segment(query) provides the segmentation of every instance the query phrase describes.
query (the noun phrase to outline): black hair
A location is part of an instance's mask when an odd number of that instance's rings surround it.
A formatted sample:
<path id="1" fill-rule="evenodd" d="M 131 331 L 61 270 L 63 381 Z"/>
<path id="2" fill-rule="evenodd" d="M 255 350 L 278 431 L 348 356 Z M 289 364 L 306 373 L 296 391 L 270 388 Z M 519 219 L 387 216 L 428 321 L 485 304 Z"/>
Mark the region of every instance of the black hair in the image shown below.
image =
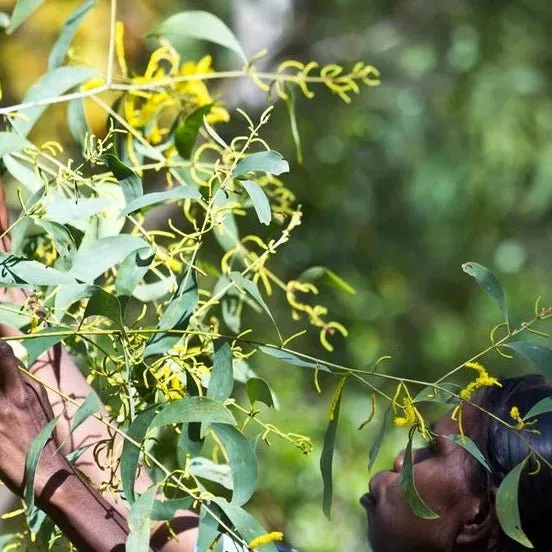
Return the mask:
<path id="1" fill-rule="evenodd" d="M 502 480 L 510 471 L 527 458 L 531 451 L 528 445 L 532 447 L 547 461 L 552 462 L 552 412 L 537 416 L 535 424 L 527 427 L 520 433 L 507 427 L 499 421 L 483 413 L 483 422 L 473 438 L 485 456 L 492 471 L 491 474 L 479 464 L 473 470 L 472 483 L 476 492 L 487 493 L 491 501 Z M 533 458 L 527 462 L 520 478 L 518 501 L 522 529 L 534 546 L 535 552 L 552 552 L 552 531 L 548 524 L 552 518 L 552 470 L 543 462 L 538 463 Z M 477 395 L 476 404 L 510 424 L 516 424 L 510 414 L 512 407 L 517 406 L 522 418 L 536 403 L 547 397 L 552 397 L 552 386 L 539 374 L 500 380 L 501 387 L 495 386 L 486 388 Z M 527 552 L 527 548 L 507 537 L 500 528 L 500 537 L 489 547 L 492 552 Z"/>

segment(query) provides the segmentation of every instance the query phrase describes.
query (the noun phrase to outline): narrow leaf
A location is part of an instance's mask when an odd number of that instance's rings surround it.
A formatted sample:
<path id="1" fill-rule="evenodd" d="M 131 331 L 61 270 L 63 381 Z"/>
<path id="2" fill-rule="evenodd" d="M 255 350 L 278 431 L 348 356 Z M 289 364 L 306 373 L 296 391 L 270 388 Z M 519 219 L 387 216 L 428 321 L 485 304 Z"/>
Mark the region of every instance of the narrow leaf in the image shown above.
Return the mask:
<path id="1" fill-rule="evenodd" d="M 123 261 L 131 252 L 149 246 L 146 242 L 139 237 L 125 234 L 115 236 L 111 236 L 99 239 L 79 249 L 74 258 L 71 274 L 74 278 L 86 283 L 92 283 L 96 278 L 115 265 Z"/>
<path id="2" fill-rule="evenodd" d="M 234 51 L 240 57 L 243 62 L 247 62 L 247 57 L 237 39 L 230 29 L 218 18 L 209 12 L 203 11 L 185 11 L 168 18 L 147 35 L 150 36 L 162 36 L 167 37 L 169 41 L 186 37 L 191 37 L 215 43 Z"/>
<path id="3" fill-rule="evenodd" d="M 72 236 L 64 226 L 55 222 L 44 219 L 39 219 L 34 221 L 47 232 L 60 256 L 65 257 L 72 255 L 76 248 L 74 240 Z"/>
<path id="4" fill-rule="evenodd" d="M 536 403 L 526 414 L 523 419 L 526 420 L 538 416 L 542 414 L 546 414 L 552 412 L 552 397 L 545 397 L 545 398 Z"/>
<path id="5" fill-rule="evenodd" d="M 415 485 L 412 458 L 412 441 L 415 429 L 412 429 L 409 434 L 408 444 L 405 451 L 403 464 L 400 475 L 400 484 L 405 498 L 407 502 L 416 516 L 425 519 L 437 519 L 439 516 L 429 508 L 420 496 Z"/>
<path id="6" fill-rule="evenodd" d="M 25 463 L 25 479 L 24 498 L 27 509 L 27 519 L 29 528 L 31 532 L 36 533 L 42 520 L 39 510 L 35 505 L 34 482 L 37 468 L 44 448 L 51 437 L 58 419 L 58 416 L 47 423 L 42 429 L 32 442 L 27 452 Z"/>
<path id="7" fill-rule="evenodd" d="M 50 53 L 48 60 L 48 70 L 50 71 L 63 64 L 66 54 L 79 26 L 86 15 L 96 4 L 96 0 L 86 0 L 72 12 L 66 21 Z"/>
<path id="8" fill-rule="evenodd" d="M 262 224 L 269 225 L 272 218 L 272 214 L 269 201 L 263 189 L 255 182 L 248 180 L 241 180 L 240 182 L 248 194 L 259 219 Z"/>
<path id="9" fill-rule="evenodd" d="M 7 287 L 26 287 L 38 285 L 50 286 L 52 285 L 73 284 L 77 282 L 68 274 L 46 266 L 38 262 L 0 252 L 0 285 Z"/>
<path id="10" fill-rule="evenodd" d="M 67 332 L 71 331 L 69 328 L 60 326 L 54 326 L 39 331 L 33 334 L 33 338 L 24 340 L 24 346 L 28 353 L 28 366 L 31 366 L 37 360 L 39 356 L 52 347 L 63 340 L 67 336 L 61 335 L 48 335 L 63 332 Z"/>
<path id="11" fill-rule="evenodd" d="M 217 520 L 205 510 L 204 506 L 202 506 L 200 513 L 198 537 L 196 546 L 197 550 L 194 552 L 209 552 L 211 546 L 219 534 L 219 525 Z M 211 504 L 210 509 L 216 509 L 218 514 L 218 509 L 215 505 Z"/>
<path id="12" fill-rule="evenodd" d="M 256 456 L 253 447 L 240 431 L 229 425 L 216 423 L 211 425 L 211 429 L 216 435 L 225 450 L 232 473 L 233 487 L 232 503 L 238 505 L 243 505 L 252 497 L 257 485 L 258 469 Z"/>
<path id="13" fill-rule="evenodd" d="M 370 448 L 369 453 L 369 457 L 368 472 L 370 473 L 379 454 L 383 440 L 386 434 L 386 429 L 389 421 L 391 417 L 392 411 L 391 405 L 389 405 L 384 415 L 381 423 L 375 438 Z"/>
<path id="14" fill-rule="evenodd" d="M 72 67 L 59 67 L 47 73 L 36 83 L 30 88 L 23 99 L 23 103 L 36 102 L 56 98 L 68 90 L 98 75 L 95 69 L 70 66 Z M 26 136 L 30 131 L 38 119 L 46 109 L 47 105 L 37 105 L 24 110 L 25 119 L 19 118 L 13 120 L 12 125 L 21 135 Z"/>
<path id="15" fill-rule="evenodd" d="M 274 399 L 271 390 L 267 382 L 260 378 L 249 378 L 246 383 L 247 394 L 252 407 L 257 401 L 263 403 L 270 407 L 275 408 Z"/>
<path id="16" fill-rule="evenodd" d="M 180 156 L 186 160 L 190 159 L 200 129 L 203 123 L 204 117 L 208 115 L 213 105 L 212 102 L 196 109 L 185 118 L 177 127 L 174 134 L 174 144 Z"/>
<path id="17" fill-rule="evenodd" d="M 93 295 L 90 298 L 88 302 L 82 319 L 83 321 L 90 316 L 102 316 L 107 318 L 113 322 L 116 329 L 120 330 L 125 335 L 125 328 L 122 316 L 122 308 L 118 298 L 101 288 L 97 288 Z"/>
<path id="18" fill-rule="evenodd" d="M 133 252 L 121 263 L 117 272 L 116 285 L 116 291 L 117 295 L 130 296 L 148 271 L 151 264 L 155 258 L 155 254 L 149 247 L 139 249 Z"/>
<path id="19" fill-rule="evenodd" d="M 89 126 L 86 117 L 83 98 L 78 98 L 68 102 L 67 109 L 67 118 L 68 128 L 72 136 L 76 143 L 83 147 L 86 139 L 87 134 L 90 134 Z"/>
<path id="20" fill-rule="evenodd" d="M 14 132 L 0 132 L 0 157 L 10 153 L 16 152 L 28 147 L 32 147 L 32 144 L 24 138 L 20 136 Z"/>
<path id="21" fill-rule="evenodd" d="M 278 348 L 270 346 L 259 346 L 259 350 L 266 354 L 267 354 L 294 366 L 316 369 L 326 372 L 330 372 L 330 369 L 324 365 L 316 362 L 305 360 L 287 351 L 284 351 Z"/>
<path id="22" fill-rule="evenodd" d="M 41 189 L 44 184 L 38 175 L 24 164 L 10 154 L 6 154 L 3 158 L 4 165 L 8 171 L 16 181 L 24 186 L 31 192 L 34 193 Z"/>
<path id="23" fill-rule="evenodd" d="M 413 402 L 426 402 L 449 405 L 457 403 L 459 399 L 451 394 L 452 393 L 458 394 L 461 389 L 461 387 L 455 384 L 448 382 L 444 382 L 439 385 L 444 389 L 437 389 L 431 386 L 428 386 L 424 388 L 414 397 Z"/>
<path id="24" fill-rule="evenodd" d="M 49 193 L 46 205 L 46 213 L 48 218 L 60 224 L 74 224 L 76 220 L 87 220 L 94 215 L 106 208 L 106 203 L 104 199 L 98 198 L 80 198 L 76 199 L 64 197 L 56 193 Z"/>
<path id="25" fill-rule="evenodd" d="M 232 349 L 228 343 L 221 341 L 215 341 L 215 351 L 213 357 L 213 365 L 207 393 L 207 397 L 222 402 L 230 396 L 233 386 L 233 378 Z"/>
<path id="26" fill-rule="evenodd" d="M 475 262 L 467 262 L 462 265 L 463 270 L 469 275 L 475 278 L 480 287 L 492 296 L 498 305 L 503 315 L 505 321 L 509 326 L 509 318 L 505 295 L 502 286 L 494 274 L 485 267 Z"/>
<path id="27" fill-rule="evenodd" d="M 519 510 L 518 495 L 519 481 L 527 460 L 526 458 L 505 476 L 497 491 L 495 506 L 498 519 L 501 526 L 506 535 L 528 548 L 535 548 L 522 530 Z"/>
<path id="28" fill-rule="evenodd" d="M 12 33 L 29 17 L 44 3 L 44 0 L 18 0 L 12 13 L 10 25 L 7 31 L 8 35 Z"/>
<path id="29" fill-rule="evenodd" d="M 194 498 L 188 497 L 186 498 L 159 500 L 154 501 L 151 513 L 151 519 L 156 521 L 167 520 L 172 520 L 178 510 L 183 510 L 190 509 Z"/>
<path id="30" fill-rule="evenodd" d="M 322 266 L 314 266 L 303 272 L 297 279 L 303 281 L 308 281 L 320 283 L 354 295 L 357 291 L 343 279 L 327 268 Z"/>
<path id="31" fill-rule="evenodd" d="M 121 212 L 120 217 L 124 217 L 137 210 L 168 201 L 173 201 L 185 199 L 201 199 L 201 194 L 197 189 L 190 186 L 182 185 L 163 192 L 155 192 L 147 194 L 135 199 L 126 205 L 125 209 Z"/>
<path id="32" fill-rule="evenodd" d="M 289 165 L 280 153 L 276 151 L 271 150 L 269 151 L 257 152 L 249 155 L 243 159 L 239 161 L 231 175 L 232 178 L 236 179 L 248 172 L 263 172 L 276 175 L 279 175 L 285 172 L 289 172 Z"/>
<path id="33" fill-rule="evenodd" d="M 155 486 L 147 490 L 145 493 L 138 497 L 131 507 L 128 517 L 128 521 L 129 533 L 126 542 L 125 552 L 147 552 L 151 551 L 150 544 L 151 514 L 156 492 Z"/>
<path id="34" fill-rule="evenodd" d="M 113 154 L 105 154 L 102 159 L 118 181 L 122 189 L 127 207 L 134 201 L 143 196 L 143 190 L 142 181 L 138 175 L 129 167 L 122 162 L 118 157 Z"/>
<path id="35" fill-rule="evenodd" d="M 548 381 L 552 381 L 552 349 L 544 345 L 519 341 L 504 344 L 505 346 L 510 348 L 529 359 L 541 373 L 545 376 Z"/>
<path id="36" fill-rule="evenodd" d="M 470 438 L 466 436 L 456 435 L 443 435 L 443 437 L 462 447 L 470 454 L 486 469 L 490 472 L 492 471 L 487 462 L 482 452 L 477 446 Z"/>
<path id="37" fill-rule="evenodd" d="M 297 161 L 301 166 L 303 163 L 303 157 L 301 139 L 297 123 L 296 114 L 296 97 L 295 88 L 289 85 L 285 85 L 285 90 L 287 97 L 285 100 L 290 121 L 290 125 L 296 151 Z"/>

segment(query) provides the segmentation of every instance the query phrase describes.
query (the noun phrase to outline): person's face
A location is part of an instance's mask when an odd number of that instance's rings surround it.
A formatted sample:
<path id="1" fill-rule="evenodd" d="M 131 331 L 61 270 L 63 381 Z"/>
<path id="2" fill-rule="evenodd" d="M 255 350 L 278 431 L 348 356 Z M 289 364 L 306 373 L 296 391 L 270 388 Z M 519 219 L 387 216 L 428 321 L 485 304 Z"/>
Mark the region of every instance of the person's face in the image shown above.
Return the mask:
<path id="1" fill-rule="evenodd" d="M 396 458 L 392 470 L 379 472 L 370 481 L 369 492 L 360 499 L 367 512 L 369 526 L 368 537 L 374 552 L 441 552 L 464 549 L 475 550 L 473 546 L 465 547 L 473 530 L 473 524 L 477 522 L 478 510 L 481 506 L 479 499 L 470 492 L 469 477 L 472 464 L 465 450 L 441 435 L 458 434 L 458 426 L 450 418 L 450 414 L 446 414 L 433 429 L 437 436 L 434 441 L 423 448 L 413 451 L 414 476 L 417 489 L 424 502 L 441 517 L 434 520 L 427 520 L 416 517 L 405 500 L 400 485 L 400 473 L 404 456 L 402 451 Z M 463 426 L 468 436 L 478 422 L 479 418 L 475 409 L 464 406 Z"/>

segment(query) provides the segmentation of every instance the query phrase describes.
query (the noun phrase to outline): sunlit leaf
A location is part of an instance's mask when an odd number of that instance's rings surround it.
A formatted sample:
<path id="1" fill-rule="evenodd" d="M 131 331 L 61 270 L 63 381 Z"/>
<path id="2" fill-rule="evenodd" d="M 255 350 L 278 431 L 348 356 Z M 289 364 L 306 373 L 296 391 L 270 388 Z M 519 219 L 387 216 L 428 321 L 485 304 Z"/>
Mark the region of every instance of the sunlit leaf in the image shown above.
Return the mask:
<path id="1" fill-rule="evenodd" d="M 126 234 L 111 236 L 99 239 L 79 249 L 74 258 L 73 265 L 70 272 L 73 277 L 83 282 L 92 283 L 96 278 L 115 265 L 123 261 L 131 252 L 149 246 L 146 242 L 139 237 Z"/>
<path id="2" fill-rule="evenodd" d="M 135 201 L 143 196 L 143 188 L 141 178 L 129 167 L 122 162 L 116 155 L 107 153 L 102 158 L 102 159 L 118 181 L 122 189 L 127 207 Z"/>
<path id="3" fill-rule="evenodd" d="M 27 287 L 37 285 L 43 285 L 48 286 L 52 285 L 71 284 L 76 283 L 70 274 L 64 273 L 35 261 L 0 252 L 0 285 L 6 287 Z"/>
<path id="4" fill-rule="evenodd" d="M 491 473 L 491 469 L 488 464 L 482 452 L 477 446 L 470 438 L 466 436 L 456 435 L 441 435 L 445 438 L 460 446 L 466 450 L 470 454 L 486 469 Z"/>
<path id="5" fill-rule="evenodd" d="M 231 50 L 238 54 L 243 62 L 247 62 L 247 57 L 237 39 L 230 29 L 218 18 L 209 12 L 203 11 L 185 11 L 174 15 L 165 20 L 148 34 L 148 36 L 163 36 L 170 40 L 173 39 L 180 39 L 184 37 L 190 37 L 208 41 L 218 44 Z"/>
<path id="6" fill-rule="evenodd" d="M 116 291 L 117 295 L 130 296 L 147 272 L 155 257 L 155 253 L 148 247 L 134 251 L 121 263 L 117 272 L 116 285 Z"/>
<path id="7" fill-rule="evenodd" d="M 7 31 L 9 35 L 12 33 L 29 17 L 44 3 L 44 0 L 17 0 L 17 2 L 12 13 L 10 25 Z"/>
<path id="8" fill-rule="evenodd" d="M 103 289 L 98 287 L 89 300 L 82 318 L 83 322 L 88 316 L 102 316 L 107 318 L 113 322 L 116 329 L 120 330 L 125 335 L 125 327 L 122 315 L 122 308 L 118 298 Z"/>
<path id="9" fill-rule="evenodd" d="M 321 266 L 314 266 L 303 272 L 297 279 L 303 281 L 317 282 L 354 295 L 357 292 L 347 282 L 332 271 L 325 267 Z"/>
<path id="10" fill-rule="evenodd" d="M 131 507 L 128 516 L 128 521 L 129 533 L 126 542 L 125 552 L 150 552 L 150 547 L 151 513 L 156 493 L 156 487 L 154 486 L 147 490 L 145 493 L 138 497 Z"/>
<path id="11" fill-rule="evenodd" d="M 72 236 L 66 228 L 62 225 L 46 219 L 39 219 L 35 222 L 47 232 L 60 256 L 64 257 L 72 255 L 76 248 L 74 240 Z"/>
<path id="12" fill-rule="evenodd" d="M 67 52 L 73 38 L 77 31 L 79 26 L 87 14 L 96 4 L 97 0 L 85 0 L 82 4 L 75 9 L 69 16 L 64 25 L 50 53 L 48 60 L 48 70 L 50 71 L 63 64 Z"/>
<path id="13" fill-rule="evenodd" d="M 185 159 L 190 159 L 195 144 L 201 127 L 203 123 L 204 117 L 208 115 L 213 105 L 212 103 L 200 107 L 196 109 L 179 123 L 174 133 L 174 144 L 180 156 Z"/>
<path id="14" fill-rule="evenodd" d="M 504 346 L 508 347 L 529 359 L 541 373 L 545 376 L 548 381 L 552 381 L 552 349 L 544 345 L 533 343 L 519 341 L 515 342 L 505 343 Z"/>
<path id="15" fill-rule="evenodd" d="M 505 294 L 502 286 L 494 274 L 485 267 L 475 262 L 467 262 L 462 265 L 463 270 L 468 274 L 476 279 L 481 288 L 491 295 L 498 305 L 503 315 L 505 322 L 509 325 L 509 318 Z"/>
<path id="16" fill-rule="evenodd" d="M 10 154 L 6 154 L 3 158 L 4 165 L 8 171 L 16 181 L 32 192 L 36 192 L 42 188 L 44 184 L 38 175 L 24 164 Z"/>
<path id="17" fill-rule="evenodd" d="M 96 76 L 97 72 L 95 69 L 71 66 L 72 67 L 59 67 L 47 73 L 36 83 L 30 88 L 23 99 L 23 103 L 27 103 L 56 98 L 68 90 Z M 37 105 L 21 111 L 25 115 L 25 119 L 21 118 L 13 119 L 12 123 L 14 127 L 21 135 L 26 136 L 47 107 L 47 105 Z"/>
<path id="18" fill-rule="evenodd" d="M 326 372 L 330 372 L 329 368 L 323 364 L 303 359 L 287 351 L 284 351 L 275 347 L 267 346 L 259 346 L 259 350 L 282 361 L 295 366 L 316 369 Z"/>
<path id="19" fill-rule="evenodd" d="M 391 417 L 392 411 L 391 405 L 389 405 L 384 414 L 383 419 L 380 425 L 377 433 L 371 445 L 369 452 L 369 457 L 368 472 L 370 473 L 379 454 L 383 440 L 386 434 L 386 429 L 389 421 Z"/>
<path id="20" fill-rule="evenodd" d="M 23 306 L 21 304 L 2 301 L 0 304 L 0 324 L 4 324 L 12 328 L 20 328 L 30 322 L 30 316 L 23 310 Z"/>
<path id="21" fill-rule="evenodd" d="M 249 155 L 238 162 L 231 176 L 233 178 L 238 178 L 248 172 L 265 172 L 270 174 L 279 175 L 285 172 L 289 172 L 289 164 L 278 151 L 269 150 L 271 151 L 256 152 Z"/>
<path id="22" fill-rule="evenodd" d="M 225 450 L 232 473 L 233 487 L 232 504 L 244 505 L 252 497 L 257 485 L 258 469 L 256 456 L 253 448 L 251 444 L 240 431 L 228 424 L 221 424 L 215 423 L 210 426 Z"/>
<path id="23" fill-rule="evenodd" d="M 38 358 L 41 355 L 49 349 L 64 339 L 65 335 L 49 335 L 52 334 L 66 333 L 71 331 L 69 328 L 61 326 L 54 326 L 40 330 L 33 334 L 33 339 L 26 339 L 23 344 L 28 353 L 28 365 L 31 366 Z"/>
<path id="24" fill-rule="evenodd" d="M 528 548 L 535 548 L 525 534 L 521 526 L 518 497 L 519 480 L 528 459 L 525 459 L 506 475 L 498 489 L 496 495 L 495 507 L 498 519 L 503 530 L 508 536 L 517 542 Z"/>
<path id="25" fill-rule="evenodd" d="M 53 192 L 48 195 L 46 205 L 46 217 L 60 224 L 74 224 L 76 220 L 87 220 L 107 207 L 104 199 L 100 198 L 80 198 L 76 199 L 70 198 L 66 198 L 57 193 Z"/>
<path id="26" fill-rule="evenodd" d="M 270 388 L 267 382 L 260 378 L 249 378 L 246 383 L 246 387 L 249 400 L 252 406 L 258 401 L 263 403 L 270 407 L 275 407 L 273 396 Z"/>
<path id="27" fill-rule="evenodd" d="M 222 402 L 230 396 L 233 386 L 233 367 L 232 358 L 233 360 L 232 350 L 229 344 L 223 341 L 215 341 L 215 351 L 213 357 L 213 365 L 207 393 L 207 397 Z"/>
<path id="28" fill-rule="evenodd" d="M 416 516 L 425 519 L 437 519 L 439 516 L 429 508 L 420 496 L 416 487 L 414 479 L 414 473 L 412 459 L 412 441 L 414 433 L 414 429 L 410 431 L 407 446 L 405 450 L 403 464 L 400 475 L 400 484 L 405 498 Z"/>
<path id="29" fill-rule="evenodd" d="M 232 471 L 230 466 L 226 464 L 219 464 L 212 461 L 211 459 L 202 457 L 193 457 L 189 463 L 189 469 L 191 474 L 199 478 L 215 482 L 230 490 L 233 489 Z"/>
<path id="30" fill-rule="evenodd" d="M 159 320 L 158 328 L 160 332 L 150 338 L 144 351 L 144 357 L 147 357 L 164 353 L 174 345 L 182 338 L 181 334 L 162 333 L 165 330 L 186 330 L 189 320 L 195 309 L 198 303 L 199 298 L 197 285 L 194 271 L 191 268 L 190 271 L 184 275 L 177 290 L 170 303 Z"/>
<path id="31" fill-rule="evenodd" d="M 68 128 L 72 136 L 76 143 L 83 147 L 86 139 L 87 134 L 90 134 L 89 126 L 86 117 L 84 106 L 84 101 L 81 97 L 68 102 L 67 109 L 67 120 Z"/>
<path id="32" fill-rule="evenodd" d="M 525 415 L 523 419 L 526 420 L 540 415 L 545 414 L 552 412 L 552 397 L 545 397 L 545 398 L 536 403 Z"/>
<path id="33" fill-rule="evenodd" d="M 42 520 L 42 516 L 35 504 L 34 482 L 37 468 L 44 448 L 51 437 L 58 419 L 58 416 L 48 422 L 41 430 L 32 442 L 26 454 L 25 467 L 25 486 L 23 494 L 27 509 L 27 521 L 29 528 L 32 532 L 36 533 Z"/>
<path id="34" fill-rule="evenodd" d="M 154 501 L 151 513 L 151 519 L 156 521 L 165 520 L 173 520 L 178 510 L 186 510 L 190 508 L 193 502 L 193 498 L 188 497 L 186 498 L 159 500 Z"/>
<path id="35" fill-rule="evenodd" d="M 31 143 L 27 140 L 14 132 L 0 132 L 0 158 L 7 154 L 15 152 L 20 151 L 25 148 L 31 147 Z"/>
<path id="36" fill-rule="evenodd" d="M 272 219 L 272 214 L 269 201 L 263 189 L 255 182 L 248 180 L 241 180 L 240 183 L 248 194 L 259 219 L 262 224 L 269 225 Z"/>
<path id="37" fill-rule="evenodd" d="M 163 192 L 155 192 L 144 195 L 132 201 L 126 205 L 125 209 L 121 212 L 120 217 L 124 217 L 137 210 L 146 207 L 169 201 L 173 201 L 185 199 L 201 199 L 201 194 L 197 189 L 186 185 L 181 185 Z"/>

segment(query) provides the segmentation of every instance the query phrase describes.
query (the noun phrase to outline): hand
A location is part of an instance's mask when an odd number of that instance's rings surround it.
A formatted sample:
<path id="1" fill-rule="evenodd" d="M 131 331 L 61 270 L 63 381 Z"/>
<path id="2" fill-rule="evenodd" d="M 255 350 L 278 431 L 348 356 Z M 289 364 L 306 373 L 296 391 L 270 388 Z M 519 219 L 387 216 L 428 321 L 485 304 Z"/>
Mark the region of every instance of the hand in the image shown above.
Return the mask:
<path id="1" fill-rule="evenodd" d="M 26 454 L 33 440 L 53 416 L 52 410 L 44 388 L 22 373 L 18 367 L 18 360 L 15 356 L 11 347 L 4 341 L 0 339 L 0 477 L 13 492 L 22 496 L 24 485 L 24 473 Z M 61 453 L 56 452 L 57 444 L 54 436 L 46 445 L 40 460 L 35 479 L 35 489 L 38 495 L 48 482 L 57 472 L 70 470 L 69 465 Z"/>

